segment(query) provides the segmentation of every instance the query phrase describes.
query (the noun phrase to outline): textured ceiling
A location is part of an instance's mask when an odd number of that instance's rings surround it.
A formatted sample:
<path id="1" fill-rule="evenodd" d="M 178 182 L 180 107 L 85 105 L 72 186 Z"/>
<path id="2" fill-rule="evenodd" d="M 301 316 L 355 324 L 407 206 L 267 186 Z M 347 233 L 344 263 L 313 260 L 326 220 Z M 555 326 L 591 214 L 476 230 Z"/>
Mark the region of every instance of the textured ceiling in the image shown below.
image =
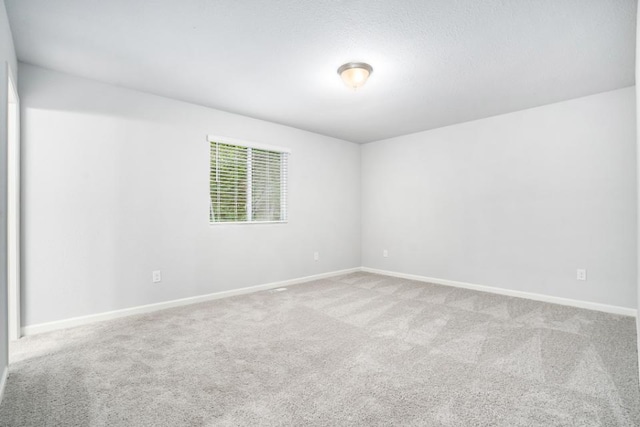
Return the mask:
<path id="1" fill-rule="evenodd" d="M 432 0 L 286 0 L 270 1 L 248 0 L 5 0 L 20 61 L 127 87 L 279 123 L 356 142 L 368 142 L 629 86 L 634 84 L 636 0 Z M 375 69 L 366 87 L 355 93 L 345 87 L 335 70 L 347 61 L 368 61 Z"/>

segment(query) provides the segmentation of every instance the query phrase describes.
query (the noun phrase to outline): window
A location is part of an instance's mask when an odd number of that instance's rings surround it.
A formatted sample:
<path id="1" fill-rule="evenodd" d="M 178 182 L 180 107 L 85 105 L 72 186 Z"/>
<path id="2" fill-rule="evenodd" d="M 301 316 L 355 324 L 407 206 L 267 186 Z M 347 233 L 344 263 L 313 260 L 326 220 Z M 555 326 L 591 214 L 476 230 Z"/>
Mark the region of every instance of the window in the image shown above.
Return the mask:
<path id="1" fill-rule="evenodd" d="M 210 150 L 210 206 L 209 219 L 211 223 L 266 222 L 287 222 L 287 192 L 288 150 L 255 144 L 248 144 L 224 138 L 209 136 Z"/>

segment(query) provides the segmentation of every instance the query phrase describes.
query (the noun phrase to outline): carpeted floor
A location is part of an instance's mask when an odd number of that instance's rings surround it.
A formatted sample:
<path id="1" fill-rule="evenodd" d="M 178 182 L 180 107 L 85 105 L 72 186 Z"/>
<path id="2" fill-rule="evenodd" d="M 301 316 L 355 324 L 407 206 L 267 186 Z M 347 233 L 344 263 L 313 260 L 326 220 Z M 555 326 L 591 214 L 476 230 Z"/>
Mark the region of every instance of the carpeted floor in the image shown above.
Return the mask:
<path id="1" fill-rule="evenodd" d="M 363 273 L 354 274 L 293 286 L 282 292 L 267 291 L 24 338 L 14 346 L 5 397 L 0 408 L 0 426 L 212 426 L 333 425 L 510 426 L 640 426 L 640 409 L 635 322 L 632 318 Z"/>

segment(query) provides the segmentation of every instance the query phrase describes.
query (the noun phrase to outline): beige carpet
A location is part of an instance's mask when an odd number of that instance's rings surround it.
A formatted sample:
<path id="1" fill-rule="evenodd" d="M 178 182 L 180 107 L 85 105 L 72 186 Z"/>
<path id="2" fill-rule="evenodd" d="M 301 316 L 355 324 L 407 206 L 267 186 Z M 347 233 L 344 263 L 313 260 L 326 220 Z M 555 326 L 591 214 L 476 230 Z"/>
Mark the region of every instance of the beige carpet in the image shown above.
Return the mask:
<path id="1" fill-rule="evenodd" d="M 268 291 L 24 338 L 14 348 L 5 398 L 0 408 L 0 426 L 219 426 L 333 425 L 512 426 L 628 426 L 640 424 L 635 321 L 631 318 L 363 273 L 357 273 L 290 287 L 286 292 Z"/>

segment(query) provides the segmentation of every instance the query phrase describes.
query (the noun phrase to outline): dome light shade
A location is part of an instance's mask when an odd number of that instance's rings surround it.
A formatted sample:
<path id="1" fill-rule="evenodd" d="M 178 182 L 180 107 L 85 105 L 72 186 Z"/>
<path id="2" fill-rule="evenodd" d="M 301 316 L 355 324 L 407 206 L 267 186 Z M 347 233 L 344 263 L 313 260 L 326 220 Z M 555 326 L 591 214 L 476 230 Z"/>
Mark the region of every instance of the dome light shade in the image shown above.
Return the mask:
<path id="1" fill-rule="evenodd" d="M 346 85 L 354 90 L 356 90 L 364 85 L 373 71 L 373 68 L 369 64 L 358 62 L 350 62 L 339 67 L 337 71 Z"/>

